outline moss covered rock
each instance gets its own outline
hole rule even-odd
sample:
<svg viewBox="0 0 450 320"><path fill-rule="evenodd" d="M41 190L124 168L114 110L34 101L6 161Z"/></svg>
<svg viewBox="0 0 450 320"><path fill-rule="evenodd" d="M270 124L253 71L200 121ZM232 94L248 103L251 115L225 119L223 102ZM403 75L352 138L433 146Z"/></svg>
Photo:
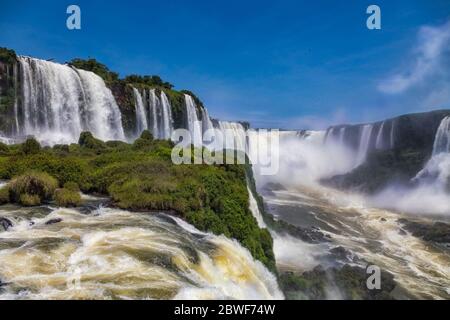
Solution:
<svg viewBox="0 0 450 320"><path fill-rule="evenodd" d="M34 138L28 138L21 146L21 151L26 155L39 153L40 149L41 151L41 146L39 142Z"/></svg>
<svg viewBox="0 0 450 320"><path fill-rule="evenodd" d="M48 174L41 172L29 172L16 178L15 178L8 184L9 194L10 199L12 202L23 203L23 201L28 203L32 203L36 202L36 196L39 200L39 202L47 201L52 199L54 192L58 186L57 180Z"/></svg>
<svg viewBox="0 0 450 320"><path fill-rule="evenodd" d="M8 203L9 203L10 199L9 194L9 188L7 187L2 187L4 188L0 188L0 205L2 205Z"/></svg>
<svg viewBox="0 0 450 320"><path fill-rule="evenodd" d="M21 194L19 199L18 203L26 207L37 206L41 204L41 200L39 196L37 195L32 195L28 194L24 193L26 194Z"/></svg>
<svg viewBox="0 0 450 320"><path fill-rule="evenodd" d="M58 189L55 191L54 198L56 204L61 207L77 207L81 205L82 201L81 196L79 192L64 188L62 189Z"/></svg>
<svg viewBox="0 0 450 320"><path fill-rule="evenodd" d="M81 147L83 147L96 150L101 150L106 148L106 146L104 142L94 137L91 132L82 132L79 138L79 142L78 142Z"/></svg>

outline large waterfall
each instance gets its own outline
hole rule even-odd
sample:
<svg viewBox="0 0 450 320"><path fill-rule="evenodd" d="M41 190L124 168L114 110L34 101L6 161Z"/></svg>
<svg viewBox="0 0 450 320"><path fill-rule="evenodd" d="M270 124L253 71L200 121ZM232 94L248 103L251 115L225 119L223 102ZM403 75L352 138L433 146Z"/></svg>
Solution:
<svg viewBox="0 0 450 320"><path fill-rule="evenodd" d="M38 140L48 144L63 143L68 143L76 141L82 131L90 131L97 137L104 140L124 140L124 134L121 121L121 114L112 94L101 78L94 73L69 67L69 66L27 57L19 57L21 86L21 103L16 103L15 110L16 136L34 135Z"/></svg>

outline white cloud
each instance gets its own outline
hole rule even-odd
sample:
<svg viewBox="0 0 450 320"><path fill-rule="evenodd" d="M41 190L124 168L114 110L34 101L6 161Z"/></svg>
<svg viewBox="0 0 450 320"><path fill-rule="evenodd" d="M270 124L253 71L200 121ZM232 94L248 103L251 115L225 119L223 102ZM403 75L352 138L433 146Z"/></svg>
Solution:
<svg viewBox="0 0 450 320"><path fill-rule="evenodd" d="M449 73L448 68L444 64L446 63L444 58L450 49L450 20L442 25L433 27L429 26L425 26L421 28L418 34L417 45L413 52L413 56L414 62L406 67L406 70L403 70L393 75L379 84L378 89L385 93L394 94L401 93L427 80L432 76L439 74L443 72Z"/></svg>

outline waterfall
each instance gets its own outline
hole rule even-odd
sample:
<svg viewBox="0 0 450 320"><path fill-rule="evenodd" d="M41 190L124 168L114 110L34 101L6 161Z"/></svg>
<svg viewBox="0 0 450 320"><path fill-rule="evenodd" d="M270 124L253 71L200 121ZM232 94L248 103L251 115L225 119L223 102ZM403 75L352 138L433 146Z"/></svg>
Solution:
<svg viewBox="0 0 450 320"><path fill-rule="evenodd" d="M246 138L247 134L245 129L242 124L237 122L219 121L219 129L222 133L223 137L225 141L225 145L226 149L233 149L239 151L246 152L246 143L247 139Z"/></svg>
<svg viewBox="0 0 450 320"><path fill-rule="evenodd" d="M77 70L82 82L87 101L87 112L91 121L86 129L90 131L99 138L103 140L125 140L122 124L121 113L112 93L106 86L102 78L94 73L83 70Z"/></svg>
<svg viewBox="0 0 450 320"><path fill-rule="evenodd" d="M365 160L368 152L369 151L371 134L372 134L373 126L372 124L367 124L361 127L360 142L357 155L357 159L356 160L358 165L362 164Z"/></svg>
<svg viewBox="0 0 450 320"><path fill-rule="evenodd" d="M395 126L395 120L392 120L391 124L390 139L390 147L392 150L395 146L394 134Z"/></svg>
<svg viewBox="0 0 450 320"><path fill-rule="evenodd" d="M151 89L149 92L149 101L148 99L149 104L150 116L151 114L152 131L153 135L155 138L159 138L158 121L157 109L159 109L160 101L158 97L157 98L155 89Z"/></svg>
<svg viewBox="0 0 450 320"><path fill-rule="evenodd" d="M197 147L202 146L202 129L200 121L198 120L197 109L196 105L193 98L185 93L185 100L187 120L187 127L191 134L192 143Z"/></svg>
<svg viewBox="0 0 450 320"><path fill-rule="evenodd" d="M379 129L376 140L376 149L383 149L383 132L385 124L384 120L379 128Z"/></svg>
<svg viewBox="0 0 450 320"><path fill-rule="evenodd" d="M450 116L447 116L442 120L438 129L436 135L433 148L433 156L442 153L450 153Z"/></svg>
<svg viewBox="0 0 450 320"><path fill-rule="evenodd" d="M147 115L146 114L143 100L142 96L139 91L135 88L133 88L133 93L135 102L136 114L136 135L139 136L144 130L148 129Z"/></svg>
<svg viewBox="0 0 450 320"><path fill-rule="evenodd" d="M202 108L202 128L203 132L214 129L214 127L209 115L208 111L206 108Z"/></svg>
<svg viewBox="0 0 450 320"><path fill-rule="evenodd" d="M346 128L344 127L343 126L340 130L339 137L339 141L341 145L344 145L345 141L345 134Z"/></svg>
<svg viewBox="0 0 450 320"><path fill-rule="evenodd" d="M260 211L256 200L252 192L248 186L247 187L249 195L249 208L253 215L257 221L259 227L262 228L267 228L267 226L264 221Z"/></svg>
<svg viewBox="0 0 450 320"><path fill-rule="evenodd" d="M18 65L16 64L15 63L13 68L14 82L14 107L15 127L15 131L16 135L19 135L20 133L18 110Z"/></svg>
<svg viewBox="0 0 450 320"><path fill-rule="evenodd" d="M172 134L173 128L173 123L171 106L169 101L164 91L161 91L161 101L163 110L162 114L163 118L163 128L162 133L163 131L162 139L170 139Z"/></svg>
<svg viewBox="0 0 450 320"><path fill-rule="evenodd" d="M134 93L136 102L137 122L137 126L142 126L142 123L145 130L151 128L152 135L157 139L170 139L173 129L173 123L171 105L166 95L162 90L159 98L155 89L147 90L143 90L141 99L139 91L134 89ZM142 105L140 105L140 101L142 101ZM138 129L138 132L143 131ZM146 110L148 110L148 116Z"/></svg>
<svg viewBox="0 0 450 320"><path fill-rule="evenodd" d="M68 143L77 141L81 131L90 131L97 137L103 140L124 140L120 111L111 92L100 77L91 72L75 69L68 66L42 60L25 57L18 57L21 71L21 102L15 109L17 132L24 135L32 135L45 144ZM19 108L22 108L23 119L19 119Z"/></svg>
<svg viewBox="0 0 450 320"><path fill-rule="evenodd" d="M324 139L324 143L327 144L330 140L331 137L332 139L334 132L334 127L330 127L332 128L329 128L326 132Z"/></svg>

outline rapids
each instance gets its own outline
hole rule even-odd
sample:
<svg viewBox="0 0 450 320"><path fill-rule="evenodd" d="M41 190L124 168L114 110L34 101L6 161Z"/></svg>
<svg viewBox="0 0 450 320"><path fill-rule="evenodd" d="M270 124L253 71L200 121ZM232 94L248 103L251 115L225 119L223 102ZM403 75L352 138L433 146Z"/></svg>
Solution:
<svg viewBox="0 0 450 320"><path fill-rule="evenodd" d="M12 227L0 233L0 299L184 299L188 298L219 299L282 299L284 295L280 291L275 277L261 263L254 260L248 251L233 240L201 232L182 220L164 214L136 213L100 207L88 213L77 210L43 207L29 209L9 206L0 208L0 218L5 218L12 222ZM60 219L59 223L49 223Z"/></svg>

